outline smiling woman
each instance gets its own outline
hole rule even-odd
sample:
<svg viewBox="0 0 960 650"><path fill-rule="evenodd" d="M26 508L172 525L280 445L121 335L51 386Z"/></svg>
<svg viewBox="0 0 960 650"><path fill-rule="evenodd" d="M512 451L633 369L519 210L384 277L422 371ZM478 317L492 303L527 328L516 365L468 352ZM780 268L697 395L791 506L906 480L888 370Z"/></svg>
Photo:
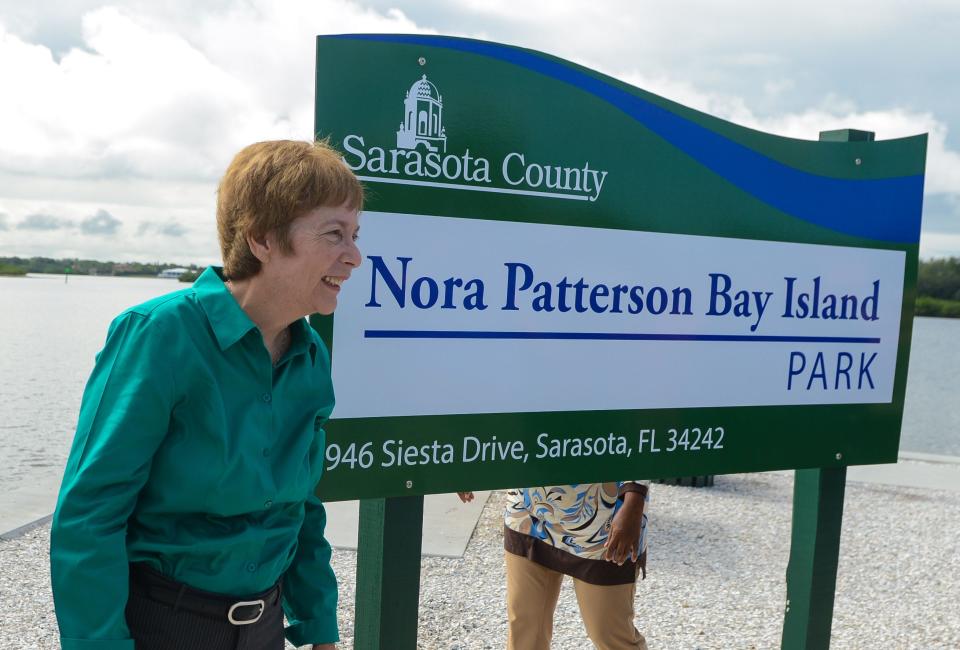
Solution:
<svg viewBox="0 0 960 650"><path fill-rule="evenodd" d="M225 267L208 267L193 286L129 309L114 320L84 393L78 426L53 520L51 544L52 585L63 650L189 650L249 647L280 650L284 647L283 617L290 621L285 637L295 644L330 650L338 639L336 615L337 585L330 564L330 547L324 538L325 511L313 491L322 471L325 435L322 429L334 406L328 350L303 317L335 310L340 287L362 260L356 244L363 189L335 151L323 143L279 141L253 144L236 155L219 186L217 220Z"/></svg>

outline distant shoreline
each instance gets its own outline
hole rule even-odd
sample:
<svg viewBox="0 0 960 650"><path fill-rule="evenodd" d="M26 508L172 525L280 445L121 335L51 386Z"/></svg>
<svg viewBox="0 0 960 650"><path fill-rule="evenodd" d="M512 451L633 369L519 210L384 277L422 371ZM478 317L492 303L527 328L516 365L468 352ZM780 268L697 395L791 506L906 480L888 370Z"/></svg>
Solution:
<svg viewBox="0 0 960 650"><path fill-rule="evenodd" d="M915 316L926 316L950 318L960 318L960 300L954 300L940 299L928 296L918 296L916 302L914 313Z"/></svg>
<svg viewBox="0 0 960 650"><path fill-rule="evenodd" d="M9 277L22 277L26 275L27 271L21 268L12 265L0 263L0 276Z"/></svg>
<svg viewBox="0 0 960 650"><path fill-rule="evenodd" d="M208 265L164 263L159 261L150 263L134 262L121 262L75 259L57 259L42 257L0 257L0 275L6 275L5 271L13 273L20 271L24 273L38 273L60 275L80 275L122 277L156 277L162 272L181 269L198 274Z"/></svg>
<svg viewBox="0 0 960 650"><path fill-rule="evenodd" d="M71 277L94 278L131 279L169 279L176 280L176 278L159 278L155 275L149 275L145 274L139 275L105 275L91 274L63 273L29 272L21 274L5 274L0 271L0 277L19 277L27 279L61 279L66 275Z"/></svg>

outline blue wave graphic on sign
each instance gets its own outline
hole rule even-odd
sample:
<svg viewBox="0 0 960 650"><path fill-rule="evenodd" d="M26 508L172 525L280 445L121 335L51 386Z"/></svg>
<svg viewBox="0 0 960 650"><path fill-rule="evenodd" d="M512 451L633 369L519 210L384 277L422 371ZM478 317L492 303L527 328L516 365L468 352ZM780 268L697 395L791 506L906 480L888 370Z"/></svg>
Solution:
<svg viewBox="0 0 960 650"><path fill-rule="evenodd" d="M764 202L789 215L840 233L883 241L912 244L919 242L924 176L918 175L879 179L839 179L809 173L786 165L654 104L583 72L523 50L489 42L434 36L357 34L336 36L336 38L415 44L463 51L490 57L517 65L570 84L609 102L718 175Z"/></svg>

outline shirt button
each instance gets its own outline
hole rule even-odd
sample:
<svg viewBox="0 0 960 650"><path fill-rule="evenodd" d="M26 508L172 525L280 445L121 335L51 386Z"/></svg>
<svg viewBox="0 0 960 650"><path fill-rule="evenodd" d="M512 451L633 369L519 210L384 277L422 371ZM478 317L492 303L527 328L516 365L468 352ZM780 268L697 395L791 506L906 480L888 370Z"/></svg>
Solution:
<svg viewBox="0 0 960 650"><path fill-rule="evenodd" d="M257 568L256 564L251 562L246 565L246 568L248 572L255 572Z"/></svg>
<svg viewBox="0 0 960 650"><path fill-rule="evenodd" d="M262 401L269 404L272 400L272 396L268 393L264 393L261 397Z"/></svg>
<svg viewBox="0 0 960 650"><path fill-rule="evenodd" d="M265 457L269 457L271 453L271 451L269 447L265 447L262 451L262 455Z"/></svg>
<svg viewBox="0 0 960 650"><path fill-rule="evenodd" d="M264 504L264 508L267 509L271 508L273 504L272 500L268 499L269 500L266 500Z"/></svg>

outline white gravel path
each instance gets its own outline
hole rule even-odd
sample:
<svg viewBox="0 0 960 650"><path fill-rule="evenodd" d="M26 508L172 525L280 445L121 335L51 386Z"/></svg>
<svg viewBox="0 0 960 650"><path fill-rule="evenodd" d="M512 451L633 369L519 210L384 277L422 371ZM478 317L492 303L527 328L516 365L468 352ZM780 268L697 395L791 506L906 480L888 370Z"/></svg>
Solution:
<svg viewBox="0 0 960 650"><path fill-rule="evenodd" d="M654 485L648 578L638 586L637 624L653 650L758 649L779 648L785 593L784 574L789 551L792 477L781 473L718 476L714 488L698 489ZM960 493L851 483L847 489L831 649L960 650ZM419 646L424 649L461 650L502 649L505 645L501 520L502 494L492 495L463 559L425 558L422 563ZM5 614L0 621L0 650L59 648L50 594L47 555L50 528L46 524L12 540L0 540L0 598ZM553 650L587 650L593 647L583 634L572 586L566 581L558 607ZM334 564L341 581L341 650L352 649L355 552L335 551Z"/></svg>

